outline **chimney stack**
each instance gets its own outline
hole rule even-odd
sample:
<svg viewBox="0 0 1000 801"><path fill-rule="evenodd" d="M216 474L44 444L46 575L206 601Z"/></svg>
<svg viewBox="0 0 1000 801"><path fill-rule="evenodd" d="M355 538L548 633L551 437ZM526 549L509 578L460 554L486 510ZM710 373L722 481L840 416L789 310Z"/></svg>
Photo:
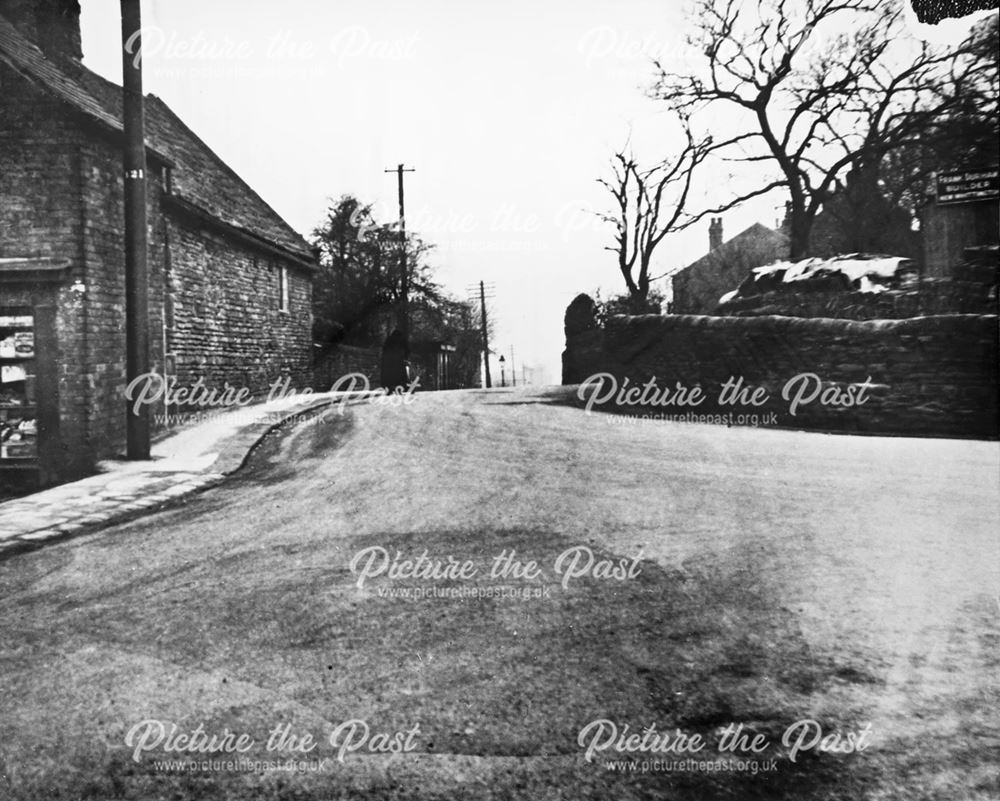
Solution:
<svg viewBox="0 0 1000 801"><path fill-rule="evenodd" d="M722 217L712 218L710 222L709 235L709 251L712 251L721 246L723 242L723 234Z"/></svg>
<svg viewBox="0 0 1000 801"><path fill-rule="evenodd" d="M82 59L80 20L81 7L78 0L0 0L0 14L13 24L26 38L37 46L51 59Z"/></svg>

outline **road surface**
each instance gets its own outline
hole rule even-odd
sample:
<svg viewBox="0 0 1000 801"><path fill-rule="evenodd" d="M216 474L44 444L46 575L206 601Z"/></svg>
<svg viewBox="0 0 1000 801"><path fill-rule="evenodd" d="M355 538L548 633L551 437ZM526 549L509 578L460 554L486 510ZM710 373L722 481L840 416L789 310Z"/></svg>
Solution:
<svg viewBox="0 0 1000 801"><path fill-rule="evenodd" d="M558 392L524 389L420 394L408 404L351 403L267 438L238 477L162 513L1 563L0 795L11 798L468 799L988 799L997 794L1000 462L996 443L868 437L638 421L584 411L556 401ZM718 739L739 724L763 749L718 751ZM246 735L244 751L227 748L224 734ZM196 770L182 770L167 759L202 761ZM273 769L295 757L299 772Z"/></svg>

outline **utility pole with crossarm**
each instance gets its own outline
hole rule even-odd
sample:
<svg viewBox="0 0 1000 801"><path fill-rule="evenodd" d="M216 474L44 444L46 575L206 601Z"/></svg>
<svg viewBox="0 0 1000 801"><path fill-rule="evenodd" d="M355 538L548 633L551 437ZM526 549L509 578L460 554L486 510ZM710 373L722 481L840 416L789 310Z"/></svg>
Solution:
<svg viewBox="0 0 1000 801"><path fill-rule="evenodd" d="M495 285L480 281L478 287L474 286L468 288L470 295L470 303L475 301L474 295L478 292L478 298L481 309L481 330L483 353L484 382L485 388L492 388L489 360L489 344L486 299L494 297Z"/></svg>

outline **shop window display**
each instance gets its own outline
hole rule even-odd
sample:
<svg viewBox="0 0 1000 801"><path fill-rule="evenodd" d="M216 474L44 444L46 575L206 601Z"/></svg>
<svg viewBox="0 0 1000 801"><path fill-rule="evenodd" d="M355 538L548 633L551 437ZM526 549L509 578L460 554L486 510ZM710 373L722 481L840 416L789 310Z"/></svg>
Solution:
<svg viewBox="0 0 1000 801"><path fill-rule="evenodd" d="M37 458L37 412L35 392L35 352L34 319L30 311L14 309L0 309L0 466L20 463Z"/></svg>

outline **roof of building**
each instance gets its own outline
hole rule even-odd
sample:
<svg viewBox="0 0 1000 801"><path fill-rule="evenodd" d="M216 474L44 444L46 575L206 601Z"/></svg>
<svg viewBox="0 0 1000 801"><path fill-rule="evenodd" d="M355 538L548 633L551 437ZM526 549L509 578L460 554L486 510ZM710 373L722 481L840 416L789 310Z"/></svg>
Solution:
<svg viewBox="0 0 1000 801"><path fill-rule="evenodd" d="M784 232L772 229L758 222L750 226L674 274L677 275L690 270L696 270L704 266L713 264L745 249L757 248L764 244L777 248L782 248L788 245L788 237Z"/></svg>
<svg viewBox="0 0 1000 801"><path fill-rule="evenodd" d="M260 239L301 259L314 261L307 242L245 182L171 111L167 104L154 95L147 95L145 107L145 132L147 147L153 156L171 166L171 193L205 212L211 217L256 239ZM4 17L0 16L0 60L26 79L106 128L116 132L122 132L122 88L76 62L52 61L34 44L27 39Z"/></svg>

